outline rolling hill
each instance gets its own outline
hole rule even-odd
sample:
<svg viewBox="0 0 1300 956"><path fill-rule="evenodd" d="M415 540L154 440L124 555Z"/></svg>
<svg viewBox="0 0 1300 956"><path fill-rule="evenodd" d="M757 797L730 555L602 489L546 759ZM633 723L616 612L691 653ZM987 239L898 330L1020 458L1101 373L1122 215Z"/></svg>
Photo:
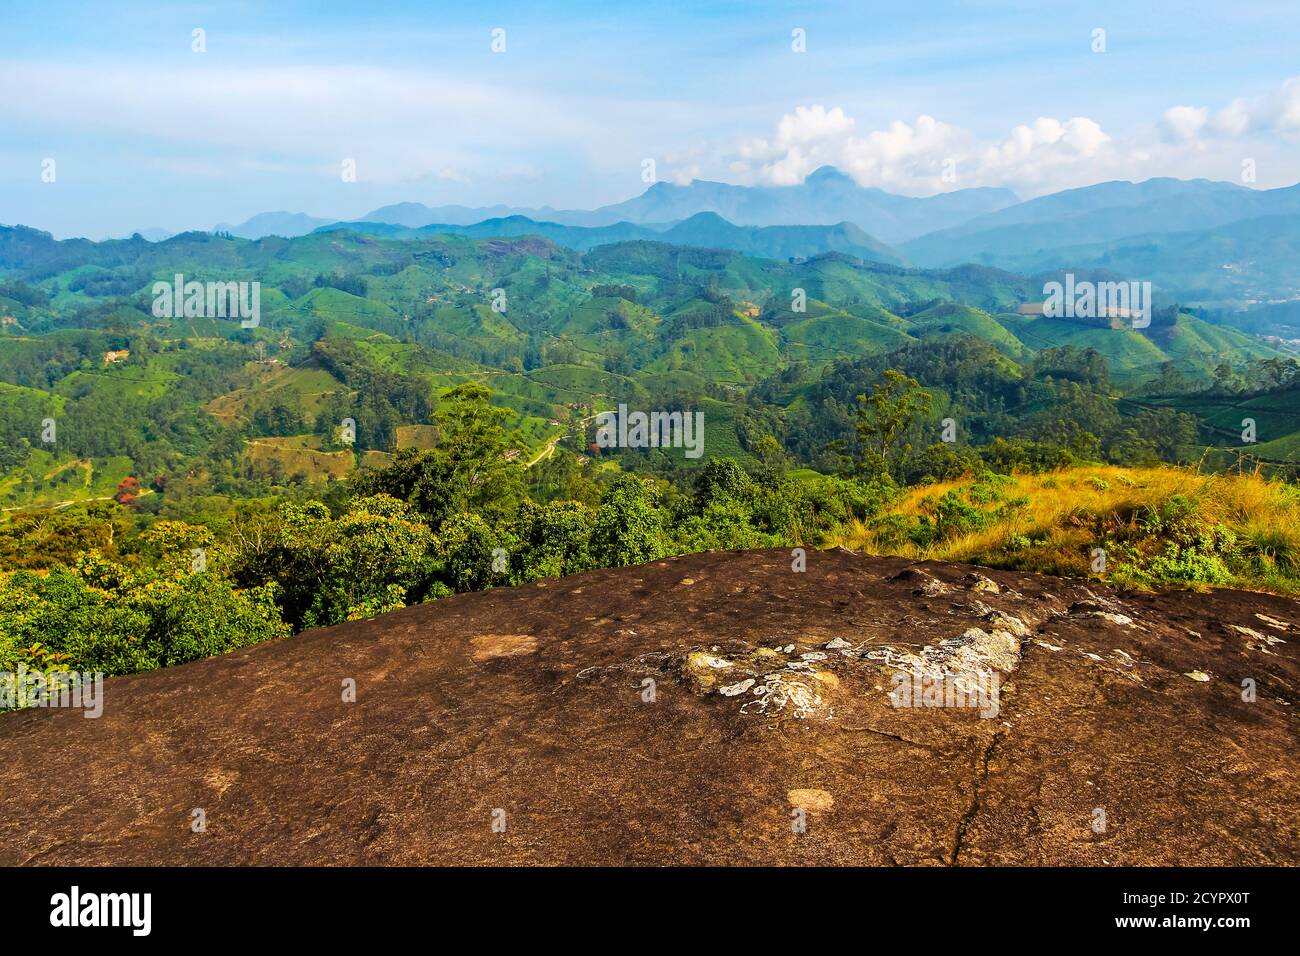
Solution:
<svg viewBox="0 0 1300 956"><path fill-rule="evenodd" d="M475 380L491 387L521 454L532 456L566 433L578 411L623 402L711 408L707 456L724 452L745 460L756 426L736 409L746 393L763 389L767 430L777 430L802 399L800 388L767 387L783 375L830 375L839 363L971 338L991 344L1013 378L1043 349L1093 349L1107 360L1111 379L1122 392L1146 385L1170 363L1193 385L1209 385L1219 364L1285 357L1277 348L1242 331L1179 312L1143 331L1018 313L1019 306L1038 300L1042 282L983 265L919 270L840 252L769 259L715 246L726 241L793 253L790 243L835 234L864 243L854 227L738 227L707 213L646 239L599 244L584 252L531 233L537 222L493 223L494 235L386 235L334 228L294 238L243 239L190 232L166 240L58 241L36 230L0 227L0 281L23 318L0 329L0 379L32 391L11 393L13 448L4 478L11 502L55 501L46 474L81 459L108 475L123 458L151 474L185 471L200 482L329 480L370 454L399 448L399 430L426 426L429 403L457 384ZM262 285L261 325L249 330L228 319L153 317L150 287L179 271L196 280L258 279ZM52 450L32 447L51 402L64 402L69 446ZM357 420L363 437L353 450L330 442L341 418ZM106 408L138 423L129 429L103 421ZM206 447L220 447L222 458L195 469ZM708 247L662 241L691 233ZM119 348L130 356L111 364L105 356ZM88 486L57 500L92 495Z"/></svg>

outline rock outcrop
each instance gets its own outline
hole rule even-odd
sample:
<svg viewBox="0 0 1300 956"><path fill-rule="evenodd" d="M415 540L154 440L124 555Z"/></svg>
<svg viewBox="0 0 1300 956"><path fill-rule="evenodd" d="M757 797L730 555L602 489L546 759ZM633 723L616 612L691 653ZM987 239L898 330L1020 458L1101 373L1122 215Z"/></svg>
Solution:
<svg viewBox="0 0 1300 956"><path fill-rule="evenodd" d="M1120 595L1097 583L833 552L812 553L799 573L785 551L703 554L448 599L170 669L106 681L102 718L51 708L0 715L0 864L1300 864L1300 603L1273 595L1226 591Z"/></svg>

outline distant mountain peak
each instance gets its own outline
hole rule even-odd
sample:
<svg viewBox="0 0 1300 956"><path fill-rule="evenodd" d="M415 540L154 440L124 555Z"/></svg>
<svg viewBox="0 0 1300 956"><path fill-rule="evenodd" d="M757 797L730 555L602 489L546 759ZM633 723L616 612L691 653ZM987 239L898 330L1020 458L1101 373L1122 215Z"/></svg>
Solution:
<svg viewBox="0 0 1300 956"><path fill-rule="evenodd" d="M815 185L841 183L846 185L857 186L856 182L852 177L831 165L824 165L811 172L805 179L805 183Z"/></svg>
<svg viewBox="0 0 1300 956"><path fill-rule="evenodd" d="M445 206L431 208L418 202L399 202L376 209L356 221L418 229L435 224L467 226L519 214L538 222L587 227L603 227L630 222L654 229L707 213L718 218L698 220L695 225L740 227L834 225L850 222L875 241L894 243L956 225L1016 203L1015 194L1003 189L956 190L923 199L893 194L878 188L860 186L850 175L829 164L812 171L803 183L787 186L758 185L745 186L699 179L683 185L664 180L650 184L638 197L590 210L532 209L499 205L489 207ZM265 234L298 235L332 222L294 214L276 213L261 216L226 231L251 239Z"/></svg>
<svg viewBox="0 0 1300 956"><path fill-rule="evenodd" d="M289 238L305 235L321 225L328 224L331 220L319 218L303 213L296 213L284 211L260 213L237 225L221 223L214 227L214 232L228 233L242 238L255 239L270 235L277 235Z"/></svg>
<svg viewBox="0 0 1300 956"><path fill-rule="evenodd" d="M710 210L706 210L694 214L683 220L681 224L696 224L701 225L705 224L722 225L734 228L734 224L716 212Z"/></svg>

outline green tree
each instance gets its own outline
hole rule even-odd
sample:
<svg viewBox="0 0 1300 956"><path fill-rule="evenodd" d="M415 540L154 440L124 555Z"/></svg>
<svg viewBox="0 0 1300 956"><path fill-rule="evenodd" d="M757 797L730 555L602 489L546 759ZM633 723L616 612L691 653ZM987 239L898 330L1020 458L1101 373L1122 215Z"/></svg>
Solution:
<svg viewBox="0 0 1300 956"><path fill-rule="evenodd" d="M575 573L592 568L589 546L596 512L584 504L574 501L554 502L541 506L525 501L515 526L520 548L515 562L520 580L529 581L544 577L556 577Z"/></svg>
<svg viewBox="0 0 1300 956"><path fill-rule="evenodd" d="M479 515L472 513L457 513L447 519L440 530L436 550L442 569L442 577L457 592L483 590L494 585L507 585L515 583L511 573L511 555L518 551L517 543Z"/></svg>
<svg viewBox="0 0 1300 956"><path fill-rule="evenodd" d="M736 461L726 458L710 458L701 470L695 482L695 503L698 510L702 510L712 502L725 498L746 499L753 491L753 483L749 476Z"/></svg>
<svg viewBox="0 0 1300 956"><path fill-rule="evenodd" d="M426 585L434 536L406 504L384 494L354 499L337 520L321 502L284 503L277 514L240 531L235 564L237 579L249 582L270 580L276 582L284 615L296 631L308 627L325 626L402 607L410 596L419 594Z"/></svg>
<svg viewBox="0 0 1300 956"><path fill-rule="evenodd" d="M902 476L905 464L913 448L906 438L907 429L929 414L933 397L920 386L919 382L894 369L887 369L869 395L858 395L855 428L860 446L856 469L859 475L885 474L897 478Z"/></svg>
<svg viewBox="0 0 1300 956"><path fill-rule="evenodd" d="M409 503L437 530L454 513L475 513L496 522L512 516L524 494L523 467L505 457L512 440L503 425L510 412L490 405L490 390L477 383L465 383L446 393L434 416L440 436L437 446L431 450L401 449L388 467L362 476L354 483L359 495L386 494Z"/></svg>
<svg viewBox="0 0 1300 956"><path fill-rule="evenodd" d="M598 567L620 567L652 561L668 553L664 527L664 513L658 506L658 494L651 482L631 475L622 475L610 487L596 515L591 538L591 553Z"/></svg>
<svg viewBox="0 0 1300 956"><path fill-rule="evenodd" d="M789 457L775 437L769 434L764 434L753 444L752 451L761 463L757 473L758 480L765 485L775 485L785 478L789 470Z"/></svg>

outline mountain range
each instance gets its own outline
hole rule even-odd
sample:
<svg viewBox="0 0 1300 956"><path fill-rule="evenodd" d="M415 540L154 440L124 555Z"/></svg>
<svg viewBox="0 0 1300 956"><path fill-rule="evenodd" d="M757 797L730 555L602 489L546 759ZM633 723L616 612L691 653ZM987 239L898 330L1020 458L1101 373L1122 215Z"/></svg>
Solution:
<svg viewBox="0 0 1300 956"><path fill-rule="evenodd" d="M377 208L354 221L396 225L415 229L435 224L465 226L488 220L522 216L536 221L591 228L627 223L668 226L703 212L714 213L733 223L746 226L854 224L882 242L892 244L964 223L976 217L1015 205L1019 198L1010 190L984 187L958 190L922 198L895 195L876 188L860 187L851 177L831 167L821 167L796 187L744 186L697 180L685 186L657 181L642 194L628 200L590 210L566 210L504 206L474 207L455 205L432 207L410 201ZM335 221L296 213L263 213L237 225L222 224L214 229L247 239L273 234L291 238Z"/></svg>
<svg viewBox="0 0 1300 956"><path fill-rule="evenodd" d="M964 223L903 242L900 250L917 265L940 266L972 261L1009 269L1023 268L1024 260L1045 250L1060 249L1092 243L1110 243L1128 237L1214 229L1237 221L1300 213L1300 185L1270 190L1258 190L1223 182L1161 178L1138 183L1108 182L1048 195L974 217Z"/></svg>
<svg viewBox="0 0 1300 956"><path fill-rule="evenodd" d="M1178 396L1216 385L1224 367L1246 382L1250 363L1286 373L1287 348L1159 300L1149 328L1041 314L1043 279L976 265L934 270L907 268L840 252L764 258L716 246L728 237L779 244L806 231L864 242L855 226L739 227L705 214L644 239L599 244L583 252L533 234L542 223L504 221L467 228L486 234L375 235L349 228L254 241L190 231L162 242L62 240L28 227L0 227L0 499L13 506L108 498L128 476L172 470L211 482L308 482L344 478L362 456L429 440L423 397L469 382L488 384L525 461L548 454L581 409L694 407L707 411L708 454L743 459L755 429L770 431L814 471L839 467L827 448L853 427L849 410L864 381L892 366L945 393L935 413L959 407L971 441L1053 433L1060 421L1074 421L1110 448L1124 445L1132 412L1117 403L1170 388ZM153 285L178 273L191 282L260 282L259 323L253 327L199 310L158 314ZM1300 431L1292 391L1253 414L1270 461L1289 461ZM1136 424L1161 436L1166 455L1190 455L1198 418L1155 423L1156 410ZM334 446L332 422L356 419L365 445L352 451ZM31 440L45 418L57 418L61 445L52 451ZM672 231L712 243L705 248L662 241ZM1082 375L1099 385L1073 397L1068 385ZM224 428L219 461L205 452ZM550 225L578 237L597 228ZM1080 355L1103 372L1077 368Z"/></svg>
<svg viewBox="0 0 1300 956"><path fill-rule="evenodd" d="M437 235L458 235L474 238L494 238L539 236L572 249L584 252L601 245L637 240L657 241L676 245L724 249L766 258L804 258L835 251L868 261L903 265L904 261L895 250L867 234L851 222L822 225L737 226L713 212L702 212L671 225L642 225L624 221L607 226L577 226L551 222L541 222L519 215L486 220L469 225L437 223L415 228L382 222L339 222L316 228L315 232L351 231L394 238L413 238Z"/></svg>
<svg viewBox="0 0 1300 956"><path fill-rule="evenodd" d="M285 212L263 213L237 225L223 224L216 229L242 238L287 237L344 229L374 235L409 238L443 233L478 238L536 235L581 252L616 241L645 240L734 251L768 258L808 257L836 251L872 262L931 268L973 263L1025 274L1100 269L1153 281L1167 296L1205 306L1234 309L1300 300L1300 279L1289 266L1300 243L1300 185L1264 190L1226 182L1158 178L1140 182L1105 182L1022 201L1006 189L971 188L919 199L863 187L835 168L822 167L796 187L742 186L700 180L683 186L659 181L632 199L590 210L510 207L428 206L410 201L378 208L355 220L343 221Z"/></svg>

